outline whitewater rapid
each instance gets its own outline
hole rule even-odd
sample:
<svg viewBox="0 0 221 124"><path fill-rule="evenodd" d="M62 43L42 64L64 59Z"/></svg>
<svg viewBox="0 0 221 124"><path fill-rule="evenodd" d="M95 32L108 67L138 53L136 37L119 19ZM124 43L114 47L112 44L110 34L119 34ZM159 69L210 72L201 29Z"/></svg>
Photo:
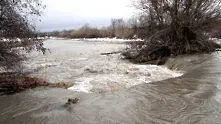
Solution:
<svg viewBox="0 0 221 124"><path fill-rule="evenodd" d="M46 40L44 43L46 48L49 48L51 52L44 55L40 53L34 52L29 56L29 60L26 64L29 70L36 70L32 75L36 77L43 78L51 82L62 82L71 83L75 85L68 89L73 91L90 93L96 92L98 93L118 91L123 89L127 89L136 85L157 81L163 80L180 76L184 73L170 70L166 67L162 66L150 65L141 65L133 64L125 60L123 60L121 54L103 55L100 54L103 53L117 51L124 49L127 46L121 41L114 43L104 42L84 41L62 40L51 40Z"/></svg>

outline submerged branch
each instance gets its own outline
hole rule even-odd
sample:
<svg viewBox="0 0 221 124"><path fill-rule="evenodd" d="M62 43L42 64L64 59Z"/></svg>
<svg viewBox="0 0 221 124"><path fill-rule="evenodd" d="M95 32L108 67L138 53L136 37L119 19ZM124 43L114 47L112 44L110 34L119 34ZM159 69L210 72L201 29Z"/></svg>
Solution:
<svg viewBox="0 0 221 124"><path fill-rule="evenodd" d="M30 89L35 88L40 86L47 87L51 87L64 88L66 89L73 86L73 84L63 83L65 82L54 83L50 83L42 79L37 78L33 77L24 76L19 74L13 73L1 73L0 76L0 94L10 94L17 93L23 91L27 89Z"/></svg>

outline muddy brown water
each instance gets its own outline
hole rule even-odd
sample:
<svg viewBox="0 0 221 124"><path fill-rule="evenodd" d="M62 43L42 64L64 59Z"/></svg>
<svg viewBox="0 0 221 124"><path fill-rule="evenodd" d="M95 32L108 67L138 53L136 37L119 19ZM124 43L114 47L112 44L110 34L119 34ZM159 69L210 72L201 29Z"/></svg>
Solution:
<svg viewBox="0 0 221 124"><path fill-rule="evenodd" d="M174 78L169 74L174 73L167 71L159 75L163 76L167 75L163 81L155 81L151 78L145 79L153 82L135 84L119 88L117 91L110 91L102 93L94 91L107 87L101 87L97 88L96 85L91 85L96 88L88 89L92 92L84 92L85 90L69 90L53 88L46 88L40 87L35 89L31 89L21 93L10 95L0 96L0 124L221 124L221 53L215 53L208 55L204 55L182 56L170 59L165 65L172 70L181 71L184 73L182 76ZM109 70L103 69L101 68L98 62L98 67L92 69L98 72L84 74L90 67L82 69L82 73L75 73L76 70L69 70L74 78L78 81L77 77L91 78L97 75L103 75L110 78L111 76L106 74L115 74ZM47 72L45 77L51 79L49 80L68 79L65 81L72 82L71 78L59 76L56 77L55 70L56 68L50 64L50 68L46 68ZM131 75L124 77L124 80L120 79L113 82L109 81L108 82L111 84L118 81L123 83L125 79L134 82L139 81L140 78L133 77L139 74L134 73L138 70L133 68L129 72ZM68 105L65 104L68 98L74 98L76 97L81 100L76 104ZM116 73L123 74L126 70L120 67L124 66L129 67L129 63L125 65L120 64L118 68L114 70ZM57 75L67 73L61 68L57 68ZM45 69L44 68L34 75L41 76ZM158 72L155 68L147 67L153 70L149 72ZM56 48L66 43L62 42L57 44ZM156 78L160 78L160 76L153 75L156 73L150 73ZM99 61L106 59L97 57ZM101 80L93 79L93 83ZM111 57L113 62L118 59ZM89 63L85 61L81 58L82 63ZM126 63L128 62L120 61L120 63ZM107 48L108 44L103 44ZM73 61L73 67L76 62ZM110 69L114 69L109 65ZM131 79L128 78L132 75ZM103 79L101 81L107 81ZM81 51L80 49L76 51ZM33 65L31 67L35 68ZM79 86L78 88L83 88Z"/></svg>

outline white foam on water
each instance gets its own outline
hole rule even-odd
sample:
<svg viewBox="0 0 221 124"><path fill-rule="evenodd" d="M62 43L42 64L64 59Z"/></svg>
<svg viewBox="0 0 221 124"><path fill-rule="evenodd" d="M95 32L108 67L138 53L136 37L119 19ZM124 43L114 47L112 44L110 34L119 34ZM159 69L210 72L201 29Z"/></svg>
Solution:
<svg viewBox="0 0 221 124"><path fill-rule="evenodd" d="M125 73L110 72L112 73L102 74L97 74L79 78L75 82L73 87L69 88L69 90L73 90L73 91L90 93L93 92L98 92L102 91L103 92L107 92L114 91L122 89L127 89L136 85L138 85L144 83L149 83L155 81L165 80L165 79L178 77L184 75L180 72L172 71L167 68L162 66L150 65L136 65L128 64L125 68L125 66L119 66L123 68L119 69ZM96 72L96 68L93 68L94 72ZM84 68L90 68L88 66Z"/></svg>
<svg viewBox="0 0 221 124"><path fill-rule="evenodd" d="M71 90L79 92L83 92L90 93L90 91L93 87L90 83L90 81L94 78L86 78L82 79L79 79L79 81L76 81L73 87L68 88L68 90Z"/></svg>

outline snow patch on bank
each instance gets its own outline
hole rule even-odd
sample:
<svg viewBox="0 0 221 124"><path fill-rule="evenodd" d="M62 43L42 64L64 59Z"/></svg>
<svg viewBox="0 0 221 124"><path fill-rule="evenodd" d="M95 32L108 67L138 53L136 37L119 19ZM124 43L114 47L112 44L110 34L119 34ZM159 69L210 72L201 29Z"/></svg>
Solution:
<svg viewBox="0 0 221 124"><path fill-rule="evenodd" d="M214 41L216 43L221 45L221 39L215 38L210 38L210 40Z"/></svg>
<svg viewBox="0 0 221 124"><path fill-rule="evenodd" d="M141 39L125 39L111 38L83 38L79 39L71 39L74 41L87 41L102 42L115 42L113 43L120 42L125 42L140 41L144 41Z"/></svg>

